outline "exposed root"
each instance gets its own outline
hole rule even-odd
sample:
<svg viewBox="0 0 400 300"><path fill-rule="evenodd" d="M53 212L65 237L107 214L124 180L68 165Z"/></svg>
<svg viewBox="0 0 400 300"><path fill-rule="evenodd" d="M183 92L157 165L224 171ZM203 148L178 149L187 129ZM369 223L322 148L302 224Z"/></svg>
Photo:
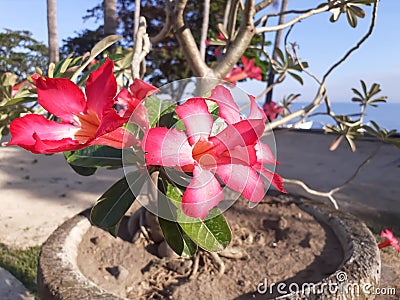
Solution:
<svg viewBox="0 0 400 300"><path fill-rule="evenodd" d="M193 268L192 267L192 272L189 278L190 280L195 278L196 277L198 272L199 266L200 257L198 253L197 253L194 259Z"/></svg>
<svg viewBox="0 0 400 300"><path fill-rule="evenodd" d="M223 261L218 254L214 252L210 252L210 254L214 261L219 267L218 271L218 275L221 276L224 274L225 270L225 265Z"/></svg>

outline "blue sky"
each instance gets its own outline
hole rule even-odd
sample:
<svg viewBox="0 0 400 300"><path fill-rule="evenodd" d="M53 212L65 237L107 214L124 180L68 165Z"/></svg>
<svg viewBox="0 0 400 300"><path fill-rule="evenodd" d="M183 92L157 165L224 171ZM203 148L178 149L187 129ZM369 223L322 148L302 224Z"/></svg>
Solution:
<svg viewBox="0 0 400 300"><path fill-rule="evenodd" d="M374 82L381 83L383 94L389 96L389 103L400 103L397 88L400 83L400 61L398 57L400 46L398 30L400 23L399 19L400 1L390 0L382 0L380 4L377 25L371 38L354 54L348 59L346 64L338 68L329 79L327 83L330 99L335 102L341 102L350 101L352 96L351 87L359 88L359 80L364 79L369 86ZM310 65L310 71L317 75L321 75L329 66L335 62L350 48L355 44L368 29L371 9L367 8L367 17L361 21L356 29L351 28L347 23L345 15L342 15L339 21L333 24L329 22L330 12L303 21L294 28L289 40L300 45L299 53L303 60L308 61ZM1 7L0 14L0 29L7 28L15 30L30 30L36 39L47 43L46 10L46 0L0 0ZM101 0L58 0L57 7L58 28L60 41L85 28L93 29L98 26L92 22L83 22L82 17L88 8L94 7ZM303 87L289 78L286 83L277 88L274 93L274 100L279 101L285 94L296 93L302 93L301 101L305 102L311 99L315 93L316 87L312 80L306 80ZM248 92L257 95L265 85L253 81L242 85ZM305 3L313 5L317 5L320 1L310 0L290 0L290 8L303 8Z"/></svg>

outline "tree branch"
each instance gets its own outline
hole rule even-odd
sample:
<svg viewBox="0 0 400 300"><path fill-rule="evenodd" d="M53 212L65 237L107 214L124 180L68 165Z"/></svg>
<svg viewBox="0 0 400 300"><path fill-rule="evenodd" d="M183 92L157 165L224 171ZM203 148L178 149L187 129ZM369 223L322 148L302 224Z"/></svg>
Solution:
<svg viewBox="0 0 400 300"><path fill-rule="evenodd" d="M201 56L193 36L190 29L185 26L184 17L183 19L184 10L187 4L187 0L178 0L175 7L174 12L175 18L172 19L172 27L175 35L185 56L188 61L191 68L195 76L204 77L211 73L211 69L207 66Z"/></svg>
<svg viewBox="0 0 400 300"><path fill-rule="evenodd" d="M204 5L203 18L201 31L200 46L199 44L200 50L200 55L203 61L205 61L206 51L206 42L209 24L210 4L210 0L204 0Z"/></svg>
<svg viewBox="0 0 400 300"><path fill-rule="evenodd" d="M152 44L156 44L160 42L165 39L168 35L170 31L172 26L171 23L171 12L172 6L170 1L168 1L165 8L166 17L165 20L165 24L161 31L155 36L154 37L150 37L150 41Z"/></svg>
<svg viewBox="0 0 400 300"><path fill-rule="evenodd" d="M255 12L258 12L262 10L267 7L275 1L273 0L265 0L263 1L262 1L255 5Z"/></svg>
<svg viewBox="0 0 400 300"><path fill-rule="evenodd" d="M217 78L225 78L230 71L243 54L247 47L250 43L255 31L253 20L255 11L254 8L254 0L247 0L245 4L241 25L237 35L229 47L227 51L225 56L218 62L214 69L214 76Z"/></svg>
<svg viewBox="0 0 400 300"><path fill-rule="evenodd" d="M146 20L144 17L140 17L139 21L139 25L135 39L134 52L131 65L133 79L141 77L141 67L146 55L150 52L150 43L148 35L146 32Z"/></svg>
<svg viewBox="0 0 400 300"><path fill-rule="evenodd" d="M286 23L280 25L272 26L265 26L256 28L256 34L262 33L265 32L269 32L282 30L293 25L294 24L302 20L310 17L313 15L321 13L330 10L332 7L328 4L326 4L320 7L309 11L293 19Z"/></svg>

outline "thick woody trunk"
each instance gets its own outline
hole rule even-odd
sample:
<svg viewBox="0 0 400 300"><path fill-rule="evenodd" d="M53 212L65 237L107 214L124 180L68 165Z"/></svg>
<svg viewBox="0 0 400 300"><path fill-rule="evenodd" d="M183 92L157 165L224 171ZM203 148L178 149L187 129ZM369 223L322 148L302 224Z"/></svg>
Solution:
<svg viewBox="0 0 400 300"><path fill-rule="evenodd" d="M116 34L116 32L118 25L117 15L116 12L117 0L104 0L103 2L104 14L104 36L107 36Z"/></svg>
<svg viewBox="0 0 400 300"><path fill-rule="evenodd" d="M58 35L57 28L56 6L56 0L47 0L47 19L48 33L49 55L49 61L55 63L59 61Z"/></svg>

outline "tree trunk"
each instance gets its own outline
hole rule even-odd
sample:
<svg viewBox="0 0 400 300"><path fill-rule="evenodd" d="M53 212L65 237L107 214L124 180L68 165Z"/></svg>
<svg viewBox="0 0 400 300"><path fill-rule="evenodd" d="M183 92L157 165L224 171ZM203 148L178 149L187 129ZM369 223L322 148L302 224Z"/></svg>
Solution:
<svg viewBox="0 0 400 300"><path fill-rule="evenodd" d="M200 45L200 54L203 60L205 60L206 54L206 42L209 24L210 3L210 0L205 0L204 2L203 19L201 32Z"/></svg>
<svg viewBox="0 0 400 300"><path fill-rule="evenodd" d="M275 60L277 59L277 54L275 50L277 48L279 48L282 34L282 30L278 30L276 33L275 38L272 59ZM271 67L268 74L268 78L267 87L273 84L274 83L274 79L275 73L272 67ZM270 103L272 100L273 93L273 89L271 89L267 94L266 96L265 103ZM280 12L282 13L282 12L286 11L288 4L288 0L282 0ZM285 20L285 14L281 14L279 18L278 25L284 24Z"/></svg>
<svg viewBox="0 0 400 300"><path fill-rule="evenodd" d="M56 6L56 0L47 0L47 19L48 33L49 55L49 62L55 63L59 61L58 35L57 28Z"/></svg>
<svg viewBox="0 0 400 300"><path fill-rule="evenodd" d="M103 2L104 16L104 34L105 38L107 36L116 34L116 31L118 26L117 13L116 15L117 0L104 0Z"/></svg>

